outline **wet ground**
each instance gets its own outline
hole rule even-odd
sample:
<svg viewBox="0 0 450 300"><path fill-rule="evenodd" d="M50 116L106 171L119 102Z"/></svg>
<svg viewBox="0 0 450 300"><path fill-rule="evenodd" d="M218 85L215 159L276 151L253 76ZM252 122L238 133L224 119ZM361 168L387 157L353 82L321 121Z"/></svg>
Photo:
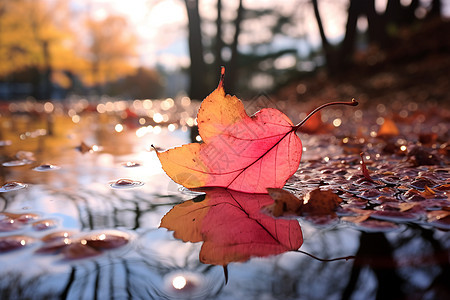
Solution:
<svg viewBox="0 0 450 300"><path fill-rule="evenodd" d="M342 200L335 212L317 215L312 213L275 219L267 211L246 207L247 203L271 203L268 197L214 190L205 196L182 188L171 181L163 172L151 144L163 149L190 142L198 104L184 98L178 100L119 102L103 102L95 107L80 99L67 105L26 103L10 105L2 111L1 135L0 246L0 298L5 299L47 299L58 298L81 299L339 299L443 299L449 297L450 260L450 203L448 197L450 179L448 134L449 112L433 104L401 103L392 107L382 104L361 108L335 108L323 111L322 118L300 134L304 151L299 170L288 182L284 188L301 198L314 189L330 190ZM208 241L184 242L174 237L173 232L159 226L162 218L176 205L192 199L188 204L225 208L228 202L239 203L239 212L246 216L220 230L209 230ZM202 263L220 253L230 254L226 247L215 244L211 253L205 250L215 236L229 237L250 228L254 222L274 239L269 246L274 252L256 251L259 240L231 249L232 257L226 256L228 283L220 260ZM354 259L324 262L294 251L285 245L282 231L274 234L264 222L272 222L276 228L299 223L304 242L299 249L326 260L351 255ZM264 95L246 103L250 111L266 106L278 106ZM301 108L279 106L296 124L305 113ZM361 151L367 168L366 175L361 170ZM212 214L211 208L203 220L203 227ZM292 229L287 236L291 246L293 233Z"/></svg>

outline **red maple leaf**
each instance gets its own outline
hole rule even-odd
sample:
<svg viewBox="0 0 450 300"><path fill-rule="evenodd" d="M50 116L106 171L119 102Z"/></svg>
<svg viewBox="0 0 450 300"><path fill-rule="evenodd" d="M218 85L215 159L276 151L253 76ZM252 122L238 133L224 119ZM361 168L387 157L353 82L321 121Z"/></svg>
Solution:
<svg viewBox="0 0 450 300"><path fill-rule="evenodd" d="M226 95L223 86L224 68L222 68L221 78L218 86L202 103L197 116L199 131L203 144L193 143L174 148L164 152L156 152L165 172L176 182L188 188L209 187L222 187L249 193L267 193L266 188L282 188L286 182L297 170L300 162L302 151L302 143L296 132L307 119L323 107L336 104L357 105L357 101L347 102L336 102L323 105L315 110L301 123L294 125L288 117L277 109L265 108L249 117L245 111L243 103L235 96Z"/></svg>

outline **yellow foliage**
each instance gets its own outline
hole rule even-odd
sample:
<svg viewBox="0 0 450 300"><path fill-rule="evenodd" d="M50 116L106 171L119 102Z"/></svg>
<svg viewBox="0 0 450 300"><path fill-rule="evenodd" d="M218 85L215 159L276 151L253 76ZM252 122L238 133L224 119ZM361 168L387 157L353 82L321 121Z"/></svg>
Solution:
<svg viewBox="0 0 450 300"><path fill-rule="evenodd" d="M69 71L80 77L85 84L103 83L131 73L134 69L130 60L135 56L136 40L135 35L131 33L125 18L111 15L102 20L94 20L88 19L84 16L77 16L83 19L73 27L74 22L70 22L72 14L70 10L69 1L21 0L10 1L0 0L0 77L4 77L15 72L32 67L41 70L49 68L55 72ZM62 79L60 75L54 75L53 79Z"/></svg>

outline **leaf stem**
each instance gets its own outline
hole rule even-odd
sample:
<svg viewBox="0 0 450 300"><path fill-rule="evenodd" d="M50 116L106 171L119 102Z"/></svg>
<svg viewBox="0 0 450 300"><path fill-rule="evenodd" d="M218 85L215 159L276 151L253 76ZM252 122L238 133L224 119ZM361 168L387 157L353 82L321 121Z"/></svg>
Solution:
<svg viewBox="0 0 450 300"><path fill-rule="evenodd" d="M342 105L357 106L358 104L357 100L356 100L353 98L351 102L332 102L324 104L315 109L302 121L296 125L294 127L294 131L298 130L305 122L317 112L322 109L329 106L336 105Z"/></svg>
<svg viewBox="0 0 450 300"><path fill-rule="evenodd" d="M313 255L301 250L295 250L295 252L298 252L309 256L317 260L324 262L328 262L340 260L344 260L345 259L346 261L350 259L355 259L355 256L349 256L341 257L330 259L325 259L319 258Z"/></svg>
<svg viewBox="0 0 450 300"><path fill-rule="evenodd" d="M223 66L221 66L221 71L219 84L218 85L218 89L223 88L224 79L225 73L225 67Z"/></svg>

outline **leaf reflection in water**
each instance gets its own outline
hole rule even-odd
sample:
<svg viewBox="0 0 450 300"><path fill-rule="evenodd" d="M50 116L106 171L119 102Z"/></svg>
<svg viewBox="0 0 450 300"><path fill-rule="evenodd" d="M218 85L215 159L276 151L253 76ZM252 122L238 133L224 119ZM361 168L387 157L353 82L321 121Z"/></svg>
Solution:
<svg viewBox="0 0 450 300"><path fill-rule="evenodd" d="M276 219L261 212L261 208L273 202L268 194L249 194L218 188L202 189L206 194L203 200L195 198L177 205L162 218L160 226L175 232L173 236L186 242L203 242L199 256L201 263L226 266L231 262L243 262L248 260L252 257L265 257L299 249L303 242L302 232L298 220Z"/></svg>

